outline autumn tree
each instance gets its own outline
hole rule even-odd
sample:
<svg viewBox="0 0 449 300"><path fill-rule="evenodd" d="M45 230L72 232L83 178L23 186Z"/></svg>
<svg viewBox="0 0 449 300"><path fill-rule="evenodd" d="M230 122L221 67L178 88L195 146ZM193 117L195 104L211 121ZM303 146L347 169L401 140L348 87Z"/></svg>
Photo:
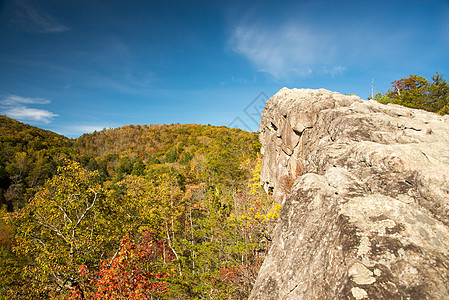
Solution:
<svg viewBox="0 0 449 300"><path fill-rule="evenodd" d="M22 268L27 264L27 258L18 254L13 252L11 248L15 246L14 234L15 228L10 223L8 219L10 218L5 211L0 209L0 299L23 299L27 294L28 289L25 281L21 274Z"/></svg>
<svg viewBox="0 0 449 300"><path fill-rule="evenodd" d="M416 75L411 75L407 78L402 78L392 82L392 89L388 90L385 94L379 93L375 95L374 99L382 103L386 104L390 103L397 104L412 108L423 109L429 111L438 113L442 115L449 113L449 85L442 75L437 72L436 74L432 76L431 81L429 81L424 77Z"/></svg>
<svg viewBox="0 0 449 300"><path fill-rule="evenodd" d="M130 299L135 300L158 299L165 298L168 290L169 282L167 281L173 271L171 261L174 257L172 253L163 241L156 239L149 231L144 233L143 238L141 242L137 242L128 237L122 238L119 250L109 259L102 261L99 271L91 271L85 266L80 266L80 275L92 285L92 289L86 293L77 287L72 287L69 299Z"/></svg>
<svg viewBox="0 0 449 300"><path fill-rule="evenodd" d="M83 290L86 284L79 275L79 266L87 266L91 269L100 264L100 259L108 254L110 244L117 236L114 231L115 227L108 218L108 206L105 202L103 192L98 182L98 173L85 171L78 163L69 162L66 166L58 168L58 174L46 182L16 220L17 228L17 252L24 256L33 258L33 262L24 269L24 273L35 287L36 291L48 294L61 292L74 286L78 286Z"/></svg>

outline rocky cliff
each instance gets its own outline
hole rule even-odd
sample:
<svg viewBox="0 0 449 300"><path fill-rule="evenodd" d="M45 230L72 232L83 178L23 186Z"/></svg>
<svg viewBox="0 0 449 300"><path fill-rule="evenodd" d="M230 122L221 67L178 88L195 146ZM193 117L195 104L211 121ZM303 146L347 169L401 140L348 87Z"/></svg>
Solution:
<svg viewBox="0 0 449 300"><path fill-rule="evenodd" d="M449 117L392 105L385 105L325 90L291 90L284 88L267 101L260 125L260 136L263 154L261 181L266 190L272 193L283 204L272 245L260 271L250 299L449 299Z"/></svg>

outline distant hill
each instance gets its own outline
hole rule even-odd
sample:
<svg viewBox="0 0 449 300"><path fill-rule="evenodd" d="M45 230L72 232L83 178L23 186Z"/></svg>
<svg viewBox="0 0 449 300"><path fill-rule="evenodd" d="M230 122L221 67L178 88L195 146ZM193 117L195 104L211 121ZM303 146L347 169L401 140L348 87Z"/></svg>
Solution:
<svg viewBox="0 0 449 300"><path fill-rule="evenodd" d="M38 186L55 173L56 167L60 162L62 158L75 156L76 152L73 147L73 141L59 134L33 126L25 124L5 116L0 116L0 206L6 205L9 211L22 206L24 201L24 196L28 189Z"/></svg>
<svg viewBox="0 0 449 300"><path fill-rule="evenodd" d="M84 135L76 139L71 139L47 130L25 124L5 116L0 116L0 205L6 205L9 211L22 207L29 189L41 185L48 178L55 174L57 166L62 165L65 158L77 161L90 170L99 170L103 180L113 179L118 180L126 174L141 174L146 167L150 166L154 169L167 167L167 164L179 164L184 165L194 160L202 167L209 167L223 183L238 184L242 174L239 160L245 156L254 157L260 150L257 134L231 128L197 124L147 125L129 125L114 129L108 129Z"/></svg>
<svg viewBox="0 0 449 300"><path fill-rule="evenodd" d="M42 142L46 142L50 144L62 145L66 146L70 144L70 140L66 137L53 132L48 130L43 129L23 123L3 115L0 115L0 140L3 142L7 141L12 142L16 144L26 145L34 141L38 140Z"/></svg>
<svg viewBox="0 0 449 300"><path fill-rule="evenodd" d="M82 155L90 155L102 157L112 153L120 155L129 155L139 157L144 160L153 159L155 156L159 158L163 156L167 160L173 160L168 153L171 150L176 150L176 157L181 156L185 151L194 150L203 152L212 150L216 146L215 143L219 141L226 141L230 144L237 144L246 149L245 143L257 143L257 134L244 131L240 129L228 128L223 126L219 126L191 124L176 124L166 125L153 124L149 125L129 125L114 129L105 129L101 131L83 135L75 140L74 146L79 150Z"/></svg>
<svg viewBox="0 0 449 300"><path fill-rule="evenodd" d="M92 170L97 169L105 177L110 177L133 173L137 174L145 167L153 169L170 165L185 165L195 161L202 168L208 168L219 176L221 181L230 184L237 184L237 181L241 180L240 163L244 156L254 157L259 152L260 148L257 134L235 129L206 125L189 124L183 125L178 124L164 125L151 124L153 125L130 125L84 135L74 141L74 147L80 154L80 160L85 167Z"/></svg>

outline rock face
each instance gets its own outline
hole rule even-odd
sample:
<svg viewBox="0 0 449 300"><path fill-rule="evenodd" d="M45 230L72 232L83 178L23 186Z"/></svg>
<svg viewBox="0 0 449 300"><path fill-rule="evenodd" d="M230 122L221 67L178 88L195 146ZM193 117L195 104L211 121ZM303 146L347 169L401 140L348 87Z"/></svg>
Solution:
<svg viewBox="0 0 449 300"><path fill-rule="evenodd" d="M260 124L260 137L263 154L261 184L284 204L275 231L272 246L255 283L250 299L449 299L449 117L393 105L386 105L325 90L291 90L283 88L267 102ZM291 192L286 190L294 180Z"/></svg>

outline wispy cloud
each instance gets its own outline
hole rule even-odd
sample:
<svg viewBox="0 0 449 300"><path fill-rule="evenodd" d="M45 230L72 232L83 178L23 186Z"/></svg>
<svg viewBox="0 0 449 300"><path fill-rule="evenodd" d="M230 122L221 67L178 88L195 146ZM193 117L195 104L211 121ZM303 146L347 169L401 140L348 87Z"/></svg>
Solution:
<svg viewBox="0 0 449 300"><path fill-rule="evenodd" d="M378 63L402 53L407 48L403 45L410 45L412 29L407 29L407 26L390 28L382 22L376 22L374 18L369 19L356 16L345 19L340 18L340 8L336 6L337 11L320 14L323 3L315 7L311 4L303 9L297 8L298 14L293 15L284 11L283 17L274 21L267 20L268 15L251 13L243 16L231 26L229 41L229 45L234 52L246 58L258 71L267 73L276 78L289 79L314 75L336 77L346 73L351 67L359 62L374 62ZM309 17L317 14L316 18ZM357 9L361 9L360 4Z"/></svg>
<svg viewBox="0 0 449 300"><path fill-rule="evenodd" d="M346 71L347 67L339 66L335 66L331 68L323 67L321 70L321 71L323 74L327 74L331 76L332 77L334 77L344 73Z"/></svg>
<svg viewBox="0 0 449 300"><path fill-rule="evenodd" d="M45 33L56 33L66 31L70 29L61 23L52 16L41 9L37 8L36 6L32 5L30 1L22 0L17 0L12 2L10 6L12 22L23 29L30 32Z"/></svg>
<svg viewBox="0 0 449 300"><path fill-rule="evenodd" d="M230 41L233 49L236 53L243 55L254 64L258 71L269 73L275 77L288 77L292 75L298 76L307 76L314 72L321 72L335 75L344 71L346 67L340 66L326 65L334 50L331 42L331 38L318 32L292 24L285 24L279 28L265 28L259 24L250 25L244 24L236 27L233 33Z"/></svg>
<svg viewBox="0 0 449 300"><path fill-rule="evenodd" d="M27 104L49 104L51 101L47 99L41 98L28 98L22 97L15 95L9 95L9 96L2 100L0 104L7 105Z"/></svg>
<svg viewBox="0 0 449 300"><path fill-rule="evenodd" d="M30 105L35 104L48 104L52 101L42 98L30 98L22 97L14 95L10 95L0 101L0 106L2 110L2 113L12 118L24 121L31 121L42 122L47 124L51 122L53 118L59 116L47 110L28 107L24 104Z"/></svg>

